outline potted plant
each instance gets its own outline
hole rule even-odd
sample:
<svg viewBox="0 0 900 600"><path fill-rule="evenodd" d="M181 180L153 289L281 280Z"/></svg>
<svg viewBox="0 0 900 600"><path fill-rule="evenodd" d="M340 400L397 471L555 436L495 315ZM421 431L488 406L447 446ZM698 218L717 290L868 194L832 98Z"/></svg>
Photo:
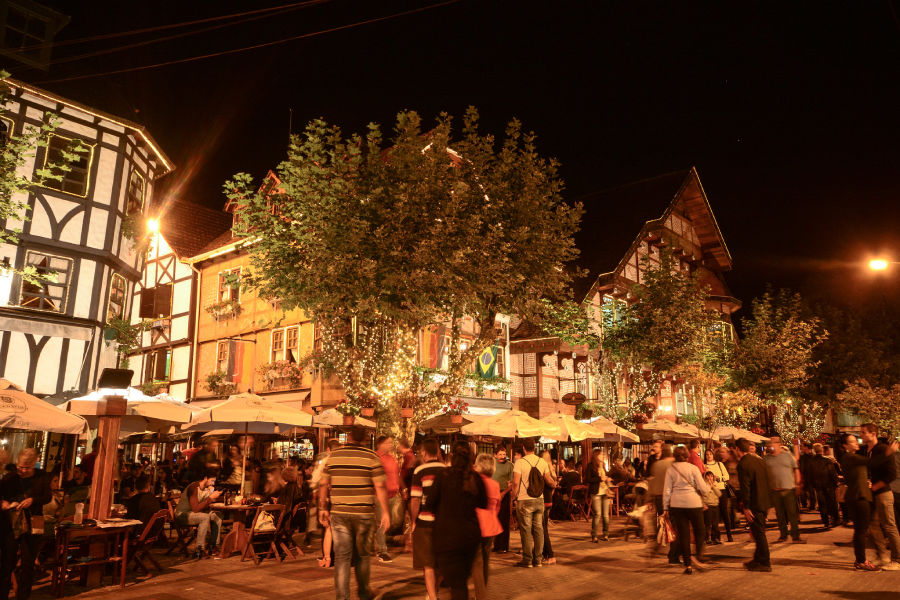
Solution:
<svg viewBox="0 0 900 600"><path fill-rule="evenodd" d="M462 423L462 415L468 412L468 403L461 398L457 398L451 401L443 407L444 414L450 415L451 423L458 424Z"/></svg>
<svg viewBox="0 0 900 600"><path fill-rule="evenodd" d="M375 399L374 395L371 395L367 398L360 398L358 401L361 407L361 417L373 417L375 410Z"/></svg>
<svg viewBox="0 0 900 600"><path fill-rule="evenodd" d="M354 404L350 403L347 399L343 399L336 405L335 410L339 413L343 415L343 425L349 426L354 425L355 417L360 414L360 408Z"/></svg>

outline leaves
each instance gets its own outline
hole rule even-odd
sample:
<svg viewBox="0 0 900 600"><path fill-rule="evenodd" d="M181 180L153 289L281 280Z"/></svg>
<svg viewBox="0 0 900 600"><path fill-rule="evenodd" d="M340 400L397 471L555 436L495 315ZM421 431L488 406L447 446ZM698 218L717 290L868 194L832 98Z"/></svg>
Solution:
<svg viewBox="0 0 900 600"><path fill-rule="evenodd" d="M848 383L845 391L837 395L837 409L857 415L865 422L871 422L879 426L882 431L895 436L900 430L900 384L895 384L890 388L871 386L867 380L859 380L852 383Z"/></svg>

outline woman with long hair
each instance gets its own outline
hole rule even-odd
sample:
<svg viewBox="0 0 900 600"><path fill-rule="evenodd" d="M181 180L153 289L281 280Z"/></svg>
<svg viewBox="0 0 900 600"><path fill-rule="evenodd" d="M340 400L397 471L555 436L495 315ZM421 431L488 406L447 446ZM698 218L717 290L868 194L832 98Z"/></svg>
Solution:
<svg viewBox="0 0 900 600"><path fill-rule="evenodd" d="M467 581L472 569L475 556L481 546L481 529L475 509L486 509L488 504L486 490L482 479L472 468L472 455L468 442L458 441L453 446L449 467L436 474L426 502L427 510L435 515L433 539L436 567L450 587L452 600L464 600L468 598Z"/></svg>
<svg viewBox="0 0 900 600"><path fill-rule="evenodd" d="M548 526L549 516L552 506L552 499L555 488L545 485L543 496L544 501L543 522L543 534L544 540L542 554L542 563L550 565L557 563L552 548ZM558 475L549 451L544 450L539 457L546 463L551 475L554 480L558 480Z"/></svg>
<svg viewBox="0 0 900 600"><path fill-rule="evenodd" d="M698 468L688 462L690 454L687 448L680 446L673 451L675 462L666 472L663 494L663 502L664 514L671 513L672 523L676 531L676 544L680 545L682 559L685 567L684 574L692 574L691 541L691 529L693 529L697 558L696 563L701 566L699 559L702 555L705 536L703 496L710 491L708 486Z"/></svg>
<svg viewBox="0 0 900 600"><path fill-rule="evenodd" d="M480 475L485 486L488 502L487 509L475 509L480 524L482 539L480 551L476 553L472 574L475 586L476 600L484 600L488 599L487 585L489 577L489 561L494 538L504 530L498 518L501 501L499 483L492 479L496 466L494 457L486 453L481 453L476 458L474 468Z"/></svg>
<svg viewBox="0 0 900 600"><path fill-rule="evenodd" d="M844 501L852 521L854 531L853 542L855 557L854 569L864 571L880 571L881 569L866 559L866 535L870 526L872 496L868 477L869 469L880 466L890 460L894 460L892 455L898 448L898 441L891 444L885 453L868 458L858 454L859 442L854 434L842 433L835 445L835 455L841 467L847 489L845 493Z"/></svg>
<svg viewBox="0 0 900 600"><path fill-rule="evenodd" d="M609 541L610 506L611 500L608 494L608 483L612 481L607 474L603 460L604 455L601 449L594 449L588 469L588 474L584 481L589 485L589 492L593 514L591 536L591 542L597 544L598 540ZM602 537L598 537L598 532L602 518L603 532Z"/></svg>

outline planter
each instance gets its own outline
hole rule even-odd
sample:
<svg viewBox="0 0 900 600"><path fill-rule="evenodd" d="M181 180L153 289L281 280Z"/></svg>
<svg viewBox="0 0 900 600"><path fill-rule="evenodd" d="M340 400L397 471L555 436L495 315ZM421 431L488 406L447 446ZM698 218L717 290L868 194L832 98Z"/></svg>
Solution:
<svg viewBox="0 0 900 600"><path fill-rule="evenodd" d="M450 415L450 419L451 423L456 424L461 424L462 422L462 415Z"/></svg>
<svg viewBox="0 0 900 600"><path fill-rule="evenodd" d="M636 423L636 428L639 430L643 430L644 428L644 423Z"/></svg>
<svg viewBox="0 0 900 600"><path fill-rule="evenodd" d="M362 408L361 411L361 416L366 417L370 417L374 416L374 408Z"/></svg>
<svg viewBox="0 0 900 600"><path fill-rule="evenodd" d="M353 415L344 415L343 418L343 425L346 426L351 426L354 424L355 418Z"/></svg>
<svg viewBox="0 0 900 600"><path fill-rule="evenodd" d="M588 410L583 410L582 413L581 417L582 419L586 419L588 420L592 418L593 414L593 410L591 409L586 409Z"/></svg>
<svg viewBox="0 0 900 600"><path fill-rule="evenodd" d="M401 408L401 417L404 418L412 418L413 416L413 409L411 408Z"/></svg>

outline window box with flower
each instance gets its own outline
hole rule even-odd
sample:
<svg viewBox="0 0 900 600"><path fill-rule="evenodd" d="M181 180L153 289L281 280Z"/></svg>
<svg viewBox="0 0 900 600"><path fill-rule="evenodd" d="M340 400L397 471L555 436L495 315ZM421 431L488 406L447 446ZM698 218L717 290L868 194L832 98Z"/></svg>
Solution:
<svg viewBox="0 0 900 600"><path fill-rule="evenodd" d="M468 412L469 404L461 398L456 398L445 405L442 410L444 414L449 415L451 419L451 423L458 424L462 423L462 416Z"/></svg>
<svg viewBox="0 0 900 600"><path fill-rule="evenodd" d="M233 317L239 315L242 311L242 310L239 300L235 299L227 299L219 302L213 303L206 306L205 309L212 317L218 320L224 317Z"/></svg>
<svg viewBox="0 0 900 600"><path fill-rule="evenodd" d="M360 407L352 403L346 399L342 399L335 407L336 412L343 415L343 424L347 426L354 425L355 417L359 415L361 411Z"/></svg>
<svg viewBox="0 0 900 600"><path fill-rule="evenodd" d="M270 363L266 363L258 367L257 372L263 381L267 390L286 387L293 389L301 387L303 376L303 370L299 364L286 360L277 360Z"/></svg>

